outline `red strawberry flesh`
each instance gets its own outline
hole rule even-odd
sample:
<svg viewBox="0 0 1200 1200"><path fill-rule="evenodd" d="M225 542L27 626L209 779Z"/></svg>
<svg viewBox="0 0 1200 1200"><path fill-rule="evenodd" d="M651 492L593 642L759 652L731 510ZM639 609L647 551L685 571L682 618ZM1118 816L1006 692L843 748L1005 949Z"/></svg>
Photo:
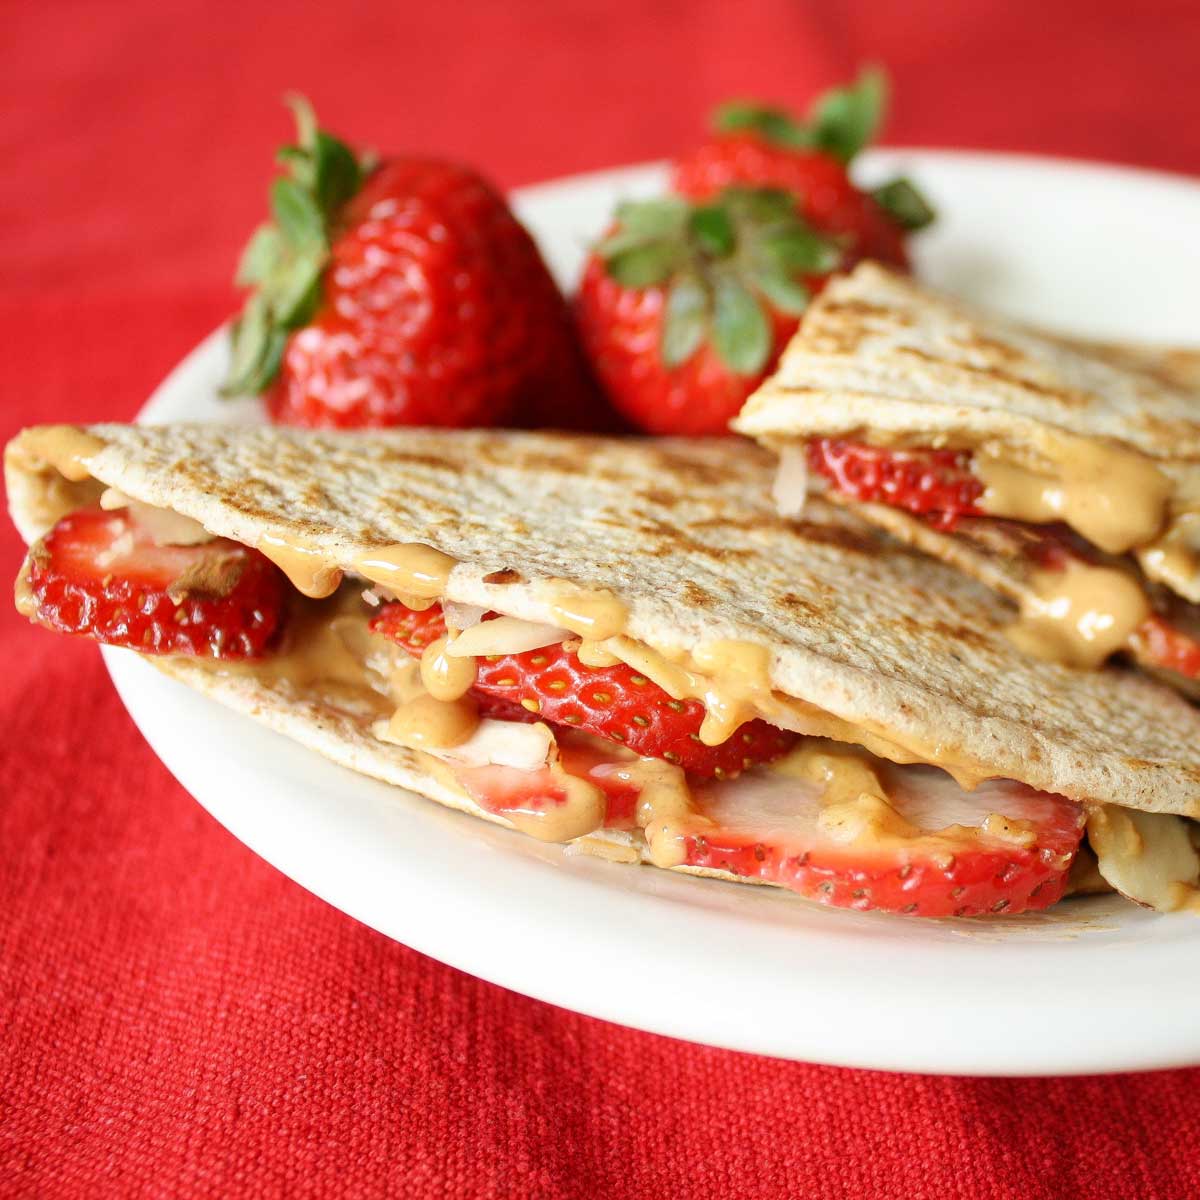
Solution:
<svg viewBox="0 0 1200 1200"><path fill-rule="evenodd" d="M747 776L734 788L701 787L695 790L696 805L716 826L688 839L687 860L690 865L718 868L740 876L772 881L826 905L937 917L1011 913L1048 907L1063 896L1071 859L1082 837L1083 810L1063 797L1038 792L1011 781L989 781L966 793L945 773L933 767L900 767L881 762L876 764L891 806L922 835L892 840L840 843L819 828L820 796L810 784L766 771ZM984 833L979 827L992 812L1022 822L1034 838L1028 846ZM947 843L935 833L956 824L966 831Z"/></svg>
<svg viewBox="0 0 1200 1200"><path fill-rule="evenodd" d="M87 507L62 518L30 552L28 576L30 618L58 632L88 636L107 644L132 648L144 653L240 659L259 657L267 651L281 625L287 585L282 572L257 551L222 538L191 546L160 545L126 510L110 511Z"/></svg>
<svg viewBox="0 0 1200 1200"><path fill-rule="evenodd" d="M987 781L974 792L965 792L945 773L933 767L895 765L876 761L875 766L893 810L916 830L904 838L862 838L842 843L821 828L822 796L815 785L764 768L751 771L734 780L691 783L693 810L706 822L684 838L684 863L782 886L829 906L930 917L1012 914L1048 908L1064 896L1070 864L1083 836L1083 810L1074 802L1009 781ZM456 770L456 777L483 808L502 816L526 815L566 801L563 787L550 770L526 771L491 766ZM628 762L605 758L603 752L568 730L559 737L563 769L601 787L608 808L603 828L624 831L635 829L639 788L628 780ZM1021 832L1018 841L989 832L981 826L995 813Z"/></svg>
<svg viewBox="0 0 1200 1200"><path fill-rule="evenodd" d="M977 503L984 491L984 484L970 471L970 453L965 451L924 449L898 450L876 447L843 439L817 438L808 443L809 466L829 480L841 494L863 501L887 504L928 518L936 526L949 531L962 516L983 514Z"/></svg>
<svg viewBox="0 0 1200 1200"><path fill-rule="evenodd" d="M579 425L579 411L595 405L574 338L568 310L531 237L495 190L473 170L437 160L389 159L380 165L340 213L322 283L322 303L309 323L289 337L278 376L266 394L268 409L276 422L321 427L376 427L396 425L484 426L502 423L532 408L547 425Z"/></svg>
<svg viewBox="0 0 1200 1200"><path fill-rule="evenodd" d="M527 652L478 658L475 695L523 709L540 721L600 735L642 756L662 758L699 777L731 777L754 764L769 761L786 751L797 737L758 719L744 723L721 745L707 747L698 738L706 707L695 699L677 700L624 663L598 668L584 666L575 653L561 644ZM371 628L396 642L415 657L446 630L440 606L416 613L395 602L383 606L371 620Z"/></svg>

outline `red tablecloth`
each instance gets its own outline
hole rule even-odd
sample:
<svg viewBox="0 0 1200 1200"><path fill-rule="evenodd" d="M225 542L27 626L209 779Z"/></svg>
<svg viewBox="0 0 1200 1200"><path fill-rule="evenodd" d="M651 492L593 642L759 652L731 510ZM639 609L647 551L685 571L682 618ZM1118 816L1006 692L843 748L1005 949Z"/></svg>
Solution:
<svg viewBox="0 0 1200 1200"><path fill-rule="evenodd" d="M897 1076L787 1064L672 1042L559 1011L457 973L366 930L287 881L212 822L159 765L120 707L93 648L37 633L6 611L0 618L0 1014L0 1194L7 1196L642 1196L1179 1197L1200 1194L1200 1075L1194 1072L1089 1080L989 1081ZM45 2L0 7L0 331L5 365L0 435L40 419L130 417L153 385L232 305L227 282L238 246L261 213L269 153L288 128L277 98L289 86L308 91L327 122L383 147L432 149L476 162L506 184L665 154L695 135L707 106L731 92L800 100L869 57L891 63L896 86L892 141L1009 148L1094 156L1200 173L1200 9L1193 3L824 2L476 4ZM19 542L3 528L0 562L15 571Z"/></svg>

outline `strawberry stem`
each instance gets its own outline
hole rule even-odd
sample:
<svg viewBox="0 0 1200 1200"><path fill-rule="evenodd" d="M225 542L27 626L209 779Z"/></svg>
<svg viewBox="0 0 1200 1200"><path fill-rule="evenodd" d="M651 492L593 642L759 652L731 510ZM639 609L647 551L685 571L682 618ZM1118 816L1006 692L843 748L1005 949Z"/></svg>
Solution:
<svg viewBox="0 0 1200 1200"><path fill-rule="evenodd" d="M253 289L232 328L231 368L221 390L223 395L257 394L265 390L277 375L288 334L308 323L320 305L322 276L328 262L331 232L345 203L358 192L374 160L358 158L347 145L318 126L313 108L304 97L293 94L285 98L296 119L297 143L280 148L276 159L285 172L272 182L269 195L272 219L257 229L242 254L235 278L238 286Z"/></svg>

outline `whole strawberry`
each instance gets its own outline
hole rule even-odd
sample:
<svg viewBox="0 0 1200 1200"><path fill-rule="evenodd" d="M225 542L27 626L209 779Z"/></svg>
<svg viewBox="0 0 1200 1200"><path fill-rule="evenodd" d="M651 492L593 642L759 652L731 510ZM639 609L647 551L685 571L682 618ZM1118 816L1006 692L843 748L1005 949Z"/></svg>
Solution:
<svg viewBox="0 0 1200 1200"><path fill-rule="evenodd" d="M860 150L872 140L882 122L886 101L886 81L879 70L866 70L855 84L828 92L815 101L805 121L798 121L783 111L738 101L718 108L712 119L712 134L692 152L676 159L672 167L672 188L681 194L701 200L732 185L780 187L795 194L802 215L816 228L842 238L845 270L861 259L872 258L902 268L908 267L905 233L923 227L934 218L930 207L908 180L896 179L869 193L858 189L850 179L848 167Z"/></svg>
<svg viewBox="0 0 1200 1200"><path fill-rule="evenodd" d="M572 424L589 394L566 306L530 237L495 190L472 169L450 163L420 158L360 160L345 144L318 128L308 103L295 99L299 143L280 152L287 173L274 181L271 192L272 221L257 230L244 255L236 279L255 288L234 328L233 362L225 393L262 393L275 421L311 426L494 425L535 412L542 424Z"/></svg>
<svg viewBox="0 0 1200 1200"><path fill-rule="evenodd" d="M614 405L637 427L653 434L722 435L751 392L757 387L796 328L813 290L841 262L840 243L812 228L799 213L793 193L771 188L729 188L709 202L695 203L676 197L622 204L613 228L594 250L586 266L576 301L577 326L593 367Z"/></svg>

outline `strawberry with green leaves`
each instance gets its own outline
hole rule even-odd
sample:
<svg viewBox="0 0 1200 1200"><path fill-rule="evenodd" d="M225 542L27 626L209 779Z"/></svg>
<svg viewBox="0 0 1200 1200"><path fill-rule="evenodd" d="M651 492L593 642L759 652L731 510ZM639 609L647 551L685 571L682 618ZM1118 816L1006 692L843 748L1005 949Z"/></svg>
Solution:
<svg viewBox="0 0 1200 1200"><path fill-rule="evenodd" d="M816 229L798 212L793 194L782 189L730 187L709 201L695 202L677 196L621 204L609 234L596 246L586 266L576 301L577 324L592 365L615 407L636 426L650 433L698 436L725 433L729 422L774 364L815 290L843 258L840 242Z"/></svg>
<svg viewBox="0 0 1200 1200"><path fill-rule="evenodd" d="M576 424L591 395L565 304L531 239L496 191L470 168L431 159L399 157L377 161L356 155L347 145L318 127L308 103L295 99L299 140L279 153L284 172L270 187L272 219L255 233L242 258L237 282L253 290L233 330L233 360L224 391L230 394L262 393L272 417L281 423L340 427L412 424L453 426L492 425L523 418L546 424Z"/></svg>
<svg viewBox="0 0 1200 1200"><path fill-rule="evenodd" d="M934 214L928 203L910 181L899 177L868 192L857 188L848 174L856 155L874 139L884 119L887 97L886 78L878 69L866 69L852 86L834 89L817 98L803 121L783 111L749 102L731 102L715 110L711 134L699 147L673 161L672 189L696 200L712 196L731 186L772 186L795 194L800 212L814 227L839 237L844 251L843 270L868 257L902 268L909 264L904 235L931 223Z"/></svg>
<svg viewBox="0 0 1200 1200"><path fill-rule="evenodd" d="M595 249L586 266L576 304L577 321L593 367L616 407L636 426L654 434L719 435L776 362L811 297L833 270L847 270L866 257L907 268L906 234L932 221L932 210L910 182L898 178L869 193L855 187L848 166L880 127L887 93L883 74L868 70L854 84L819 97L803 123L778 110L739 102L717 110L713 134L695 151L676 160L672 169L673 198L620 205L614 227Z"/></svg>

